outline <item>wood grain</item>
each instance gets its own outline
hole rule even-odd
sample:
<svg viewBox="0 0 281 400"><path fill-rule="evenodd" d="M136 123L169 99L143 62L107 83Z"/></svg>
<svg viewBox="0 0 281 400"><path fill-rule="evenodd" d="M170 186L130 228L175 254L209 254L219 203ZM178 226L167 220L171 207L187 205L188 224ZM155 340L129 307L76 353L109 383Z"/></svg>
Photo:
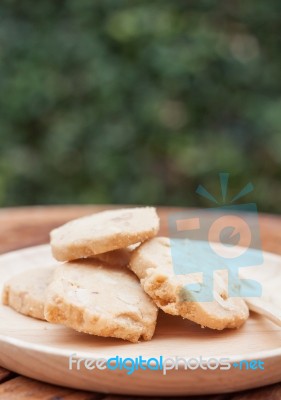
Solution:
<svg viewBox="0 0 281 400"><path fill-rule="evenodd" d="M95 400L100 398L99 394L92 393L62 388L54 385L51 385L37 381L23 377L17 377L0 385L0 400L24 400L22 399L31 400L63 400L65 399L70 400L74 399L79 400Z"/></svg>
<svg viewBox="0 0 281 400"><path fill-rule="evenodd" d="M62 206L9 208L0 210L0 253L4 253L8 251L48 242L49 236L49 231L53 228L71 219L108 208L110 206ZM109 400L128 399L141 399L138 397L128 397L80 392L73 390L65 389L39 382L23 377L14 377L14 374L0 368L0 383L4 381L0 386L0 400L27 399L48 399L53 400L64 399L105 399ZM269 251L281 254L281 231L280 226L281 220L281 216L265 215L260 215L259 219L262 243L263 249ZM267 387L244 392L222 395L204 396L200 396L200 399L219 400L256 400L265 399L277 400L281 399L281 384L276 384ZM163 221L161 230L161 234L167 234L168 230L167 225L167 218L171 208L158 208ZM199 399L193 396L188 398L191 399Z"/></svg>

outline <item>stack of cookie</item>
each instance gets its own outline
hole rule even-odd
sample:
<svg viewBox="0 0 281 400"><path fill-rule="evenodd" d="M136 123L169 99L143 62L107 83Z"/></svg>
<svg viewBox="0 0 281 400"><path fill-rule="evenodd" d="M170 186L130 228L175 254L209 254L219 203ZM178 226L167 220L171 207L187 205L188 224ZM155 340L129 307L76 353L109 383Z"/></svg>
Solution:
<svg viewBox="0 0 281 400"><path fill-rule="evenodd" d="M167 313L189 319L205 327L216 329L240 327L248 317L248 309L244 301L238 298L234 299L227 298L224 283L217 285L214 301L199 303L188 292L184 300L182 294L190 277L174 274L170 248L170 242L168 238L155 237L159 229L159 219L153 206L106 211L71 221L51 232L51 245L53 256L59 261L56 265L35 270L30 270L12 278L4 287L3 302L22 314L56 323L63 324L78 331L100 336L121 338L135 343L141 339L150 340L154 333L159 308Z"/></svg>

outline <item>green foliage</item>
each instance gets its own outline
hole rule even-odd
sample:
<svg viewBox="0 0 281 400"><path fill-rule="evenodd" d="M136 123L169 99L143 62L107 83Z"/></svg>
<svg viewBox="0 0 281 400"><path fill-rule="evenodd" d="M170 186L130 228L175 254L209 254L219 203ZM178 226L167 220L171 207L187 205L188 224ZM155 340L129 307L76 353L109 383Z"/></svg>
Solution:
<svg viewBox="0 0 281 400"><path fill-rule="evenodd" d="M212 0L184 1L119 1L109 0L29 1L2 0L0 7L0 205L65 203L151 203L167 205L210 206L207 202L195 194L197 185L202 184L219 197L218 172L231 172L230 195L235 194L250 180L256 188L244 201L256 201L260 210L281 212L281 201L281 2L273 0L216 1Z"/></svg>

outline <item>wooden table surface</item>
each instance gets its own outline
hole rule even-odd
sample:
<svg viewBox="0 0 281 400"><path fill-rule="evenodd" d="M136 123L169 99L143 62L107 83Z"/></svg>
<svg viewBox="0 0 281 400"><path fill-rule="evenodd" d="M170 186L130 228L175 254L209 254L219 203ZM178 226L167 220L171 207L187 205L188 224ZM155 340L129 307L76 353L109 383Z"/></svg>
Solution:
<svg viewBox="0 0 281 400"><path fill-rule="evenodd" d="M40 207L29 207L0 209L0 253L49 242L48 241L48 234L51 229L71 219L94 212L109 208L108 206L57 206L47 207L44 206ZM0 400L26 399L43 400L74 400L107 399L105 400L133 399L133 397L118 396L85 392L54 386L17 375L0 367ZM281 216L265 215L260 214L259 219L263 249L269 251L281 254ZM228 399L235 400L281 400L281 383L266 387L238 393L217 395L194 397L185 397L189 399L224 400ZM168 213L173 209L169 208L161 207L158 210L162 223L160 234L167 235L167 226L166 222Z"/></svg>

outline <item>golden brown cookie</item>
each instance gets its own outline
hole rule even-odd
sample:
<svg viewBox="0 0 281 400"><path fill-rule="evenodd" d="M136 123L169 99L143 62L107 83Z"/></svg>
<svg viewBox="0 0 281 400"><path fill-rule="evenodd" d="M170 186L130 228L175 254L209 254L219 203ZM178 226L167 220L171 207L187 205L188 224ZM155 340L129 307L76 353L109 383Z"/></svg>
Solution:
<svg viewBox="0 0 281 400"><path fill-rule="evenodd" d="M39 319L44 320L45 291L48 285L51 281L54 270L55 267L47 267L43 268L38 268L25 271L11 278L4 286L2 297L3 304L7 305L22 314Z"/></svg>
<svg viewBox="0 0 281 400"><path fill-rule="evenodd" d="M60 261L68 261L81 258L85 258L118 249L121 249L133 244L144 241L156 235L159 229L159 220L154 207L141 207L137 208L120 209L105 211L71 221L51 232L51 246L54 257Z"/></svg>
<svg viewBox="0 0 281 400"><path fill-rule="evenodd" d="M117 266L118 267L124 267L128 266L132 253L138 246L141 243L137 243L137 244L129 246L123 249L120 249L114 250L104 253L99 254L93 257L99 260L108 264Z"/></svg>
<svg viewBox="0 0 281 400"><path fill-rule="evenodd" d="M142 338L149 341L152 337L155 329L158 309L150 298L143 290L134 274L126 268L121 268L107 265L97 260L89 259L62 264L56 268L53 280L46 293L45 318L50 322L63 324L78 331L100 336L120 338L133 342L137 342Z"/></svg>
<svg viewBox="0 0 281 400"><path fill-rule="evenodd" d="M215 280L214 296L214 300L210 302L200 302L194 301L194 294L186 289L186 285L196 281L200 285L200 273L198 276L182 275L175 275L172 261L170 239L162 237L156 237L144 243L137 248L132 255L129 267L138 277L144 290L164 312L174 315L178 315L188 319L197 323L204 327L221 330L225 328L238 328L245 322L249 315L249 311L247 306L243 299L239 298L227 298L226 287L223 281L217 276Z"/></svg>

